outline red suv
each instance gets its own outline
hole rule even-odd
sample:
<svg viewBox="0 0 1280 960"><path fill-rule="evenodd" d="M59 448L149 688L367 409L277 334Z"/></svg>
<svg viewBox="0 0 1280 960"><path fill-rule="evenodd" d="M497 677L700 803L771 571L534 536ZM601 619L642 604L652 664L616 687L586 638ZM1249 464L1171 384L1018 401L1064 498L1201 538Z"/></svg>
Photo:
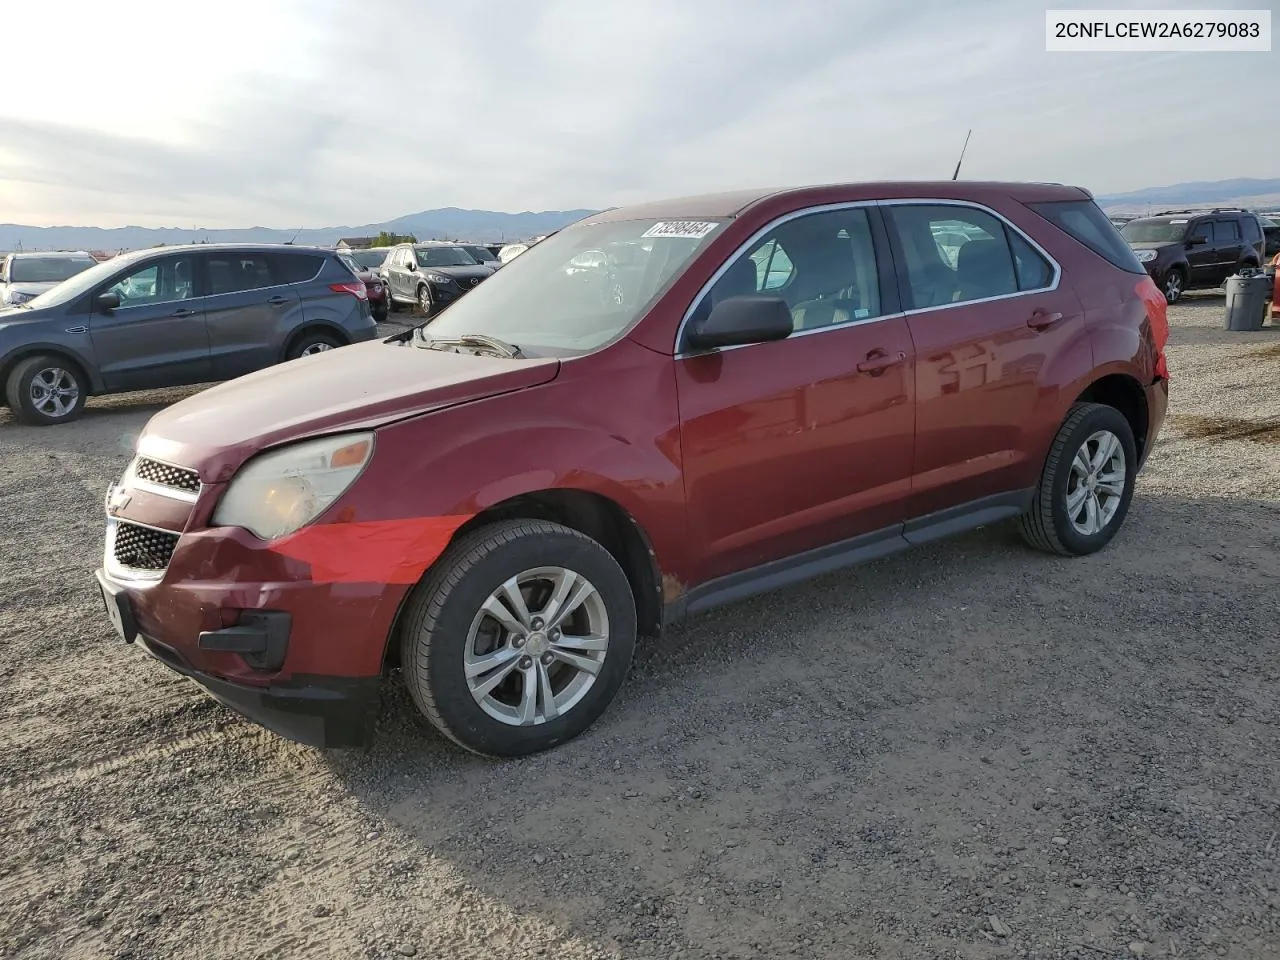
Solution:
<svg viewBox="0 0 1280 960"><path fill-rule="evenodd" d="M108 496L105 562L97 577L116 630L224 702L282 734L313 745L348 746L367 740L382 675L398 663L414 701L441 732L481 755L519 755L547 748L577 735L601 715L624 680L636 642L685 615L1009 517L1033 546L1071 557L1099 551L1117 532L1168 405L1165 300L1086 190L1059 185L940 182L859 184L695 197L608 211L547 238L423 326L389 338L294 361L214 387L155 415L138 441L137 456Z"/></svg>

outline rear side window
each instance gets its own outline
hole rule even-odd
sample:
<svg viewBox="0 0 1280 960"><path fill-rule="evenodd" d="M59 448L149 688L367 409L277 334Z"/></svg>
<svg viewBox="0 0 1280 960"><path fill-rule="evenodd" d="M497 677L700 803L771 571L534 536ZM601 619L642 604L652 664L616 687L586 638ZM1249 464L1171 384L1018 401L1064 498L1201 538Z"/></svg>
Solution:
<svg viewBox="0 0 1280 960"><path fill-rule="evenodd" d="M274 279L268 255L259 253L208 254L207 261L210 295L218 295L248 291L275 285L278 281Z"/></svg>
<svg viewBox="0 0 1280 960"><path fill-rule="evenodd" d="M1041 254L1037 251L1019 234L1011 230L1006 230L1013 256L1019 291L1032 291L1048 287L1052 284L1053 269Z"/></svg>
<svg viewBox="0 0 1280 960"><path fill-rule="evenodd" d="M1069 235L1120 269L1136 274L1145 274L1145 270L1119 232L1097 205L1093 201L1082 200L1078 201L1057 201L1029 204L1031 208Z"/></svg>
<svg viewBox="0 0 1280 960"><path fill-rule="evenodd" d="M1016 274L1014 257L1003 222L992 214L974 208L952 205L901 204L887 207L890 228L902 256L911 304L917 309L1010 295L1019 292L1020 284Z"/></svg>
<svg viewBox="0 0 1280 960"><path fill-rule="evenodd" d="M1217 243L1224 243L1241 240L1238 222L1234 221L1214 221L1213 227L1214 235L1214 241Z"/></svg>
<svg viewBox="0 0 1280 960"><path fill-rule="evenodd" d="M291 253L273 253L270 258L272 262L272 270L277 283L288 284L304 282L313 279L320 271L323 259L319 254Z"/></svg>

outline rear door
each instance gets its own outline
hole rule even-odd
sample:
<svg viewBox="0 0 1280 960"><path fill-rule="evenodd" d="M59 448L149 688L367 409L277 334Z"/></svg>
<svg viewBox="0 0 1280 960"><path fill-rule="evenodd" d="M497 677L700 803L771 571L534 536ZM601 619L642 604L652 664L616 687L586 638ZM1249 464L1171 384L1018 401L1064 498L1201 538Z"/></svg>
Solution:
<svg viewBox="0 0 1280 960"><path fill-rule="evenodd" d="M289 284L276 254L263 251L244 250L201 254L209 294L206 309L212 369L215 379L230 379L270 365L282 359L284 332L293 328L301 320L301 305L297 289Z"/></svg>
<svg viewBox="0 0 1280 960"><path fill-rule="evenodd" d="M1244 240L1241 234L1239 222L1235 219L1216 219L1212 223L1213 241L1217 263L1216 280L1220 283L1233 274L1242 257L1244 250Z"/></svg>
<svg viewBox="0 0 1280 960"><path fill-rule="evenodd" d="M197 256L188 253L154 259L135 267L94 294L113 292L120 297L120 306L108 312L95 304L90 320L90 337L105 386L112 391L143 389L206 382L213 379L205 314L205 298L199 294Z"/></svg>
<svg viewBox="0 0 1280 960"><path fill-rule="evenodd" d="M1036 480L1041 464L1032 460L1027 437L1041 388L1041 372L1050 359L1083 331L1083 308L1074 293L1059 281L1061 271L1045 252L994 212L974 204L943 200L884 204L907 321L915 351L916 430L910 518L917 519L951 509L1005 508Z"/></svg>

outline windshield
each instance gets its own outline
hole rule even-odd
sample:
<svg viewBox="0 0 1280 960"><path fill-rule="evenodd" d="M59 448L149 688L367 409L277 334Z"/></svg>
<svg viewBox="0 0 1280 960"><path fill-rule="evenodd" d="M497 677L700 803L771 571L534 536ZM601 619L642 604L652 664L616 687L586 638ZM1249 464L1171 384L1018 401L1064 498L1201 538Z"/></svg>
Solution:
<svg viewBox="0 0 1280 960"><path fill-rule="evenodd" d="M484 247L470 245L462 248L480 262L496 261L497 259L491 251Z"/></svg>
<svg viewBox="0 0 1280 960"><path fill-rule="evenodd" d="M357 264L359 268L369 269L381 266L391 248L374 248L376 249L349 251L344 254Z"/></svg>
<svg viewBox="0 0 1280 960"><path fill-rule="evenodd" d="M26 282L33 283L61 282L96 265L94 258L87 257L18 257L11 260L9 280L16 283Z"/></svg>
<svg viewBox="0 0 1280 960"><path fill-rule="evenodd" d="M443 311L424 328L427 335L446 338L482 333L518 346L525 354L572 356L592 351L623 335L716 233L724 221L675 222L647 220L576 224L531 247Z"/></svg>
<svg viewBox="0 0 1280 960"><path fill-rule="evenodd" d="M1119 229L1125 240L1131 243L1175 242L1182 240L1186 232L1188 220L1132 220Z"/></svg>
<svg viewBox="0 0 1280 960"><path fill-rule="evenodd" d="M476 265L477 260L459 246L427 246L414 248L418 264L423 267L443 267Z"/></svg>
<svg viewBox="0 0 1280 960"><path fill-rule="evenodd" d="M153 251L143 251L133 255L121 255L88 268L28 302L25 306L35 309L63 305L95 288Z"/></svg>

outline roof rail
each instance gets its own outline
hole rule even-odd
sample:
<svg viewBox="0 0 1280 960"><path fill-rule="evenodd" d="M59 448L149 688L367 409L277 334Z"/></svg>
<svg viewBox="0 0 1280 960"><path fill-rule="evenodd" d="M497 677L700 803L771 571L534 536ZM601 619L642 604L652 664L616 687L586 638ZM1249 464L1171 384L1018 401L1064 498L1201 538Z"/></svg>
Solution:
<svg viewBox="0 0 1280 960"><path fill-rule="evenodd" d="M1232 212L1237 212L1244 213L1251 212L1241 207L1218 207L1210 209L1200 208L1179 209L1163 210L1151 216L1162 216L1178 214L1212 214Z"/></svg>

